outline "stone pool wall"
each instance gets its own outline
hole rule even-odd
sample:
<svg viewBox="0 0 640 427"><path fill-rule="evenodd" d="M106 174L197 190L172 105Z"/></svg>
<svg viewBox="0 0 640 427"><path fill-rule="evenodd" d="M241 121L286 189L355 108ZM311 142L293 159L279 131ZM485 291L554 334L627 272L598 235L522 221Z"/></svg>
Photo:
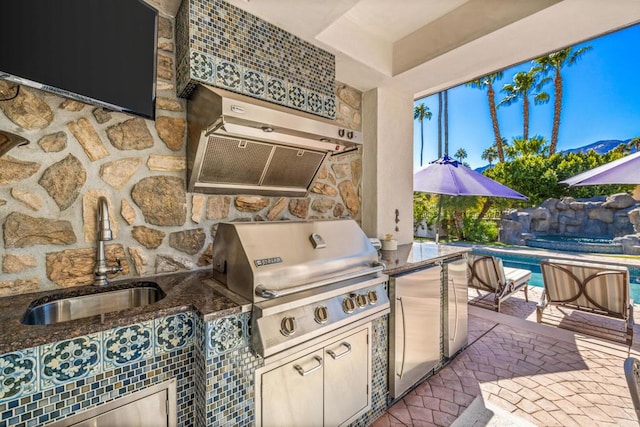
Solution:
<svg viewBox="0 0 640 427"><path fill-rule="evenodd" d="M499 239L502 243L524 245L527 239L533 239L537 235L551 234L572 237L584 236L609 237L622 245L624 254L640 254L640 203L628 194L624 193L585 199L576 199L569 197L558 199L552 198L547 200L537 207L511 210L506 212L501 221Z"/></svg>

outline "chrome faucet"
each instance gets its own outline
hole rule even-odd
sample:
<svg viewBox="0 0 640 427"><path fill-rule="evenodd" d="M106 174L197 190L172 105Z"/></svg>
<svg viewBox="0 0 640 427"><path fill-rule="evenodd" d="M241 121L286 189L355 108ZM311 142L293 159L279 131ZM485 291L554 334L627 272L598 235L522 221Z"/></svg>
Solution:
<svg viewBox="0 0 640 427"><path fill-rule="evenodd" d="M123 270L120 258L116 258L117 266L113 267L107 267L106 263L105 246L105 241L111 241L113 238L110 226L109 213L107 199L99 196L97 208L97 247L96 262L94 270L94 279L93 284L97 286L103 286L108 285L107 274L114 274Z"/></svg>

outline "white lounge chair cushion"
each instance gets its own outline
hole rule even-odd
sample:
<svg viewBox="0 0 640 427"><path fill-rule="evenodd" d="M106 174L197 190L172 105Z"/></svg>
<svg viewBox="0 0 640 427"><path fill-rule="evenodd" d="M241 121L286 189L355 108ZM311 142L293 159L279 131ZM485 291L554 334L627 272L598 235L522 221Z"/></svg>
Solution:
<svg viewBox="0 0 640 427"><path fill-rule="evenodd" d="M513 284L513 288L517 288L528 282L531 278L532 272L528 270L508 267L503 268L505 276L507 282Z"/></svg>

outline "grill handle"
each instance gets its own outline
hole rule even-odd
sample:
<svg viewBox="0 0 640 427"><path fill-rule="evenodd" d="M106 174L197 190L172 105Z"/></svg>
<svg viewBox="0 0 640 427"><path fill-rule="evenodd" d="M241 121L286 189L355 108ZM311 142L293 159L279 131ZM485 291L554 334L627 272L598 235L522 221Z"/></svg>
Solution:
<svg viewBox="0 0 640 427"><path fill-rule="evenodd" d="M260 297L267 299L272 299L283 296L332 283L339 281L346 280L379 272L385 269L384 265L377 263L375 263L373 267L365 270L361 270L336 277L334 277L282 290L269 289L260 283L255 289L255 294Z"/></svg>

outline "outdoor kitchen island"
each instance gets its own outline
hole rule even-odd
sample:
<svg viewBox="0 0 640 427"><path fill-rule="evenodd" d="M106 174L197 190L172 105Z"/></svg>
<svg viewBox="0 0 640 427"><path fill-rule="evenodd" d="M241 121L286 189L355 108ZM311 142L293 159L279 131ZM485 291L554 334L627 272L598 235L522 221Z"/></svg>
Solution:
<svg viewBox="0 0 640 427"><path fill-rule="evenodd" d="M4 378L0 405L1 421L20 426L42 425L71 420L73 416L123 400L148 390L167 389L166 396L175 395L168 411L177 418L177 426L253 425L256 421L256 372L265 367L264 359L256 356L252 349L250 332L251 304L232 294L207 271L145 278L156 283L167 296L155 304L105 316L101 320L94 317L46 326L21 325L20 319L31 301L57 292L53 291L0 299L2 330L0 337L0 372ZM365 426L385 412L389 403L387 378L388 364L388 314L367 322L356 323L347 333L330 334L321 357L337 361L350 360L343 353L353 353L369 346L366 356L371 406L353 422ZM466 253L465 249L443 246L430 248L416 244L401 246L395 254L403 259L385 270L394 276ZM68 292L81 294L92 291L91 287L81 287ZM305 373L315 366L302 364ZM383 295L378 293L378 302L384 301ZM110 286L121 286L117 281Z"/></svg>

